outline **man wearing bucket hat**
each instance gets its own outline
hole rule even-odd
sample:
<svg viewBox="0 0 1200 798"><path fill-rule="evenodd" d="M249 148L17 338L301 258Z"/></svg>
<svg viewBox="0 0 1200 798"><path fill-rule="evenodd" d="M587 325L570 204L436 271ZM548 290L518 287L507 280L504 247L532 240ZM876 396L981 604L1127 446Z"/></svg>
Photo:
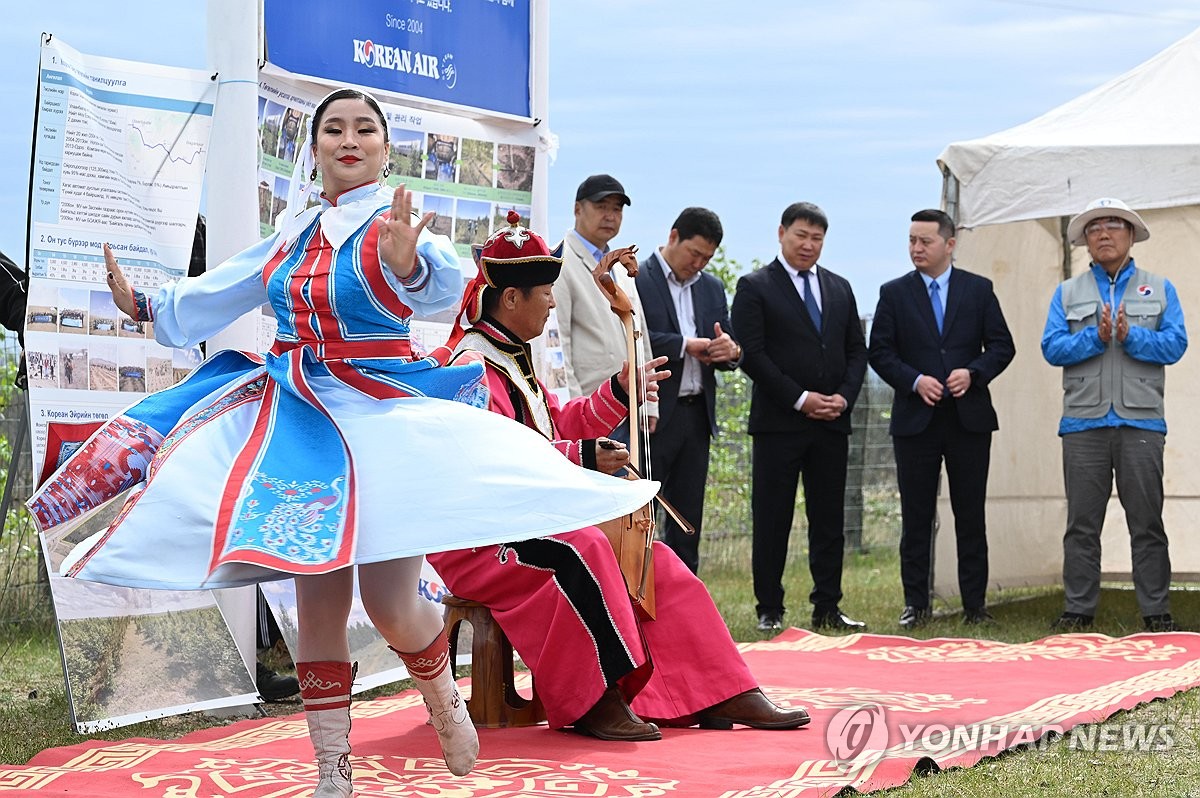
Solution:
<svg viewBox="0 0 1200 798"><path fill-rule="evenodd" d="M1132 244L1149 239L1150 232L1140 216L1119 199L1097 199L1069 223L1067 234L1071 245L1086 246L1092 261L1087 271L1062 283L1054 293L1042 339L1043 356L1051 365L1063 367L1064 403L1060 425L1067 510L1063 573L1066 608L1051 628L1069 631L1091 627L1100 595L1101 532L1114 477L1131 538L1133 584L1147 631L1176 631L1169 607L1171 572L1167 537L1163 523L1164 366L1177 362L1186 350L1187 338L1182 310L1174 286L1164 278L1141 269L1131 255Z"/></svg>
<svg viewBox="0 0 1200 798"><path fill-rule="evenodd" d="M760 692L704 585L663 542L653 543L656 620L642 620L636 615L611 544L597 527L586 528L553 537L435 554L427 558L453 594L485 604L532 672L551 728L571 726L578 732L610 741L651 741L663 736L655 720L664 725L727 729L737 724L764 729L794 729L810 722L806 710L780 708ZM481 274L466 288L462 310L471 328L451 335L455 363L483 359L489 409L537 430L577 465L611 473L628 465L628 451L604 437L625 418L629 381L627 365L588 395L560 404L534 376L528 342L540 335L555 301L551 289L563 262L537 234L517 225L519 217L512 213L509 227L495 233L477 254ZM646 364L646 399L651 399L668 371L657 371L665 356Z"/></svg>

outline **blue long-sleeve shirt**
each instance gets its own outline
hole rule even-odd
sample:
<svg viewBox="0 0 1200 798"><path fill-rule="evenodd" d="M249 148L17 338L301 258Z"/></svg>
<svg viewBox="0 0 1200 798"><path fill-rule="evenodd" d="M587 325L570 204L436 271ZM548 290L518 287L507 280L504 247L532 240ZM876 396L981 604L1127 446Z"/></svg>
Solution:
<svg viewBox="0 0 1200 798"><path fill-rule="evenodd" d="M1173 364L1181 358L1187 347L1187 336L1182 309L1175 289L1168 279L1163 281L1166 304L1157 331L1131 324L1122 347L1127 355L1140 361L1164 365ZM1102 354L1109 345L1102 342L1096 326L1090 326L1071 334L1062 303L1062 288L1060 284L1053 295L1041 343L1044 359L1053 366L1071 366ZM1111 405L1106 415L1100 418L1078 418L1064 415L1060 421L1059 435L1105 427L1127 426L1166 433L1165 419L1123 419ZM1125 289L1135 269L1135 263L1132 258L1119 273L1111 286L1108 273L1095 262L1090 267L1101 297L1111 297L1111 307L1115 309L1123 300ZM1112 345L1116 345L1115 330Z"/></svg>

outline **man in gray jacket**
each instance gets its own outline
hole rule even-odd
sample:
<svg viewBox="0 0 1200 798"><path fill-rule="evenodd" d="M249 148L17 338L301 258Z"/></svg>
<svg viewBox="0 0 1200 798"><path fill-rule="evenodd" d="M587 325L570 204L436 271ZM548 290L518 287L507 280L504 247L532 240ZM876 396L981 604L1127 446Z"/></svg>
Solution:
<svg viewBox="0 0 1200 798"><path fill-rule="evenodd" d="M1167 279L1140 269L1130 254L1133 243L1147 240L1151 234L1140 216L1120 200L1107 198L1095 200L1067 226L1070 243L1087 247L1092 261L1087 271L1059 285L1052 299L1042 341L1043 356L1051 365L1063 367L1064 403L1060 427L1068 518L1064 539L1065 610L1051 628L1070 631L1091 627L1100 595L1101 534L1114 476L1131 537L1133 580L1141 614L1147 631L1176 631L1169 609L1171 569L1163 518L1163 455L1166 431L1164 409L1165 365L1177 362L1186 350L1187 338L1182 310L1174 287Z"/></svg>
<svg viewBox="0 0 1200 798"><path fill-rule="evenodd" d="M627 356L623 325L593 280L592 271L609 248L609 242L620 233L624 207L632 204L621 183L608 174L588 176L578 187L574 207L575 225L564 237L562 274L553 287L568 387L572 398L589 395L620 369ZM618 268L613 274L617 284L632 300L636 317L643 325L645 317L634 280ZM647 404L647 432L653 432L658 413L656 404ZM651 359L648 334L642 334L639 344L643 361ZM624 425L610 437L628 443L628 426Z"/></svg>

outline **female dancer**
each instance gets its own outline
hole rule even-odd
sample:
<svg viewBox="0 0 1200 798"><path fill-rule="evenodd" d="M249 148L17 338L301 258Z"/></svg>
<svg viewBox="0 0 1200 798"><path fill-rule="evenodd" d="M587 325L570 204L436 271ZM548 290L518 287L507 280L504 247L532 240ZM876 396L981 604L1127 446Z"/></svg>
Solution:
<svg viewBox="0 0 1200 798"><path fill-rule="evenodd" d="M106 424L48 480L28 504L42 529L70 520L136 484L111 526L78 545L61 567L67 575L118 585L171 589L217 588L295 576L299 618L298 675L319 771L318 798L351 796L348 734L352 667L345 630L357 564L360 595L373 624L404 663L425 699L449 769L459 776L471 770L478 752L478 739L455 686L440 613L417 595L421 554L563 532L628 512L651 499L655 483L632 483L572 467L534 432L472 406L483 402L480 367L445 367L411 349L408 320L414 309L429 313L454 305L463 284L452 244L425 231L432 214L413 222L411 193L379 186L389 152L386 120L373 97L343 88L325 97L312 115L311 150L324 187L320 206L289 214L279 232L203 275L164 286L151 298L130 286L107 246L108 282L118 307L135 320L152 321L157 341L176 348L202 341L242 314L269 301L279 325L275 345L265 358L229 351L218 353L176 386L145 398ZM480 447L492 453L486 463L477 461Z"/></svg>

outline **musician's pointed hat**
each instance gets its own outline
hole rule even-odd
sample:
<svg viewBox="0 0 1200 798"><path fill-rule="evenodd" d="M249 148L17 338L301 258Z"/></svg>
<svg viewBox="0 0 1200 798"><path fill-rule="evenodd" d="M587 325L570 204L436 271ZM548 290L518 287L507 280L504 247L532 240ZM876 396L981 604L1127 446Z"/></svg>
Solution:
<svg viewBox="0 0 1200 798"><path fill-rule="evenodd" d="M517 211L511 209L506 216L507 226L497 229L482 246L473 244L472 253L480 273L465 287L459 311L455 318L454 327L446 345L433 353L441 362L444 350L453 350L464 333L461 321L465 316L467 325L474 325L481 319L483 310L483 292L488 288L528 287L553 283L561 272L563 244L559 243L554 249L550 249L542 237L520 224L521 218Z"/></svg>
<svg viewBox="0 0 1200 798"><path fill-rule="evenodd" d="M516 209L507 213L507 226L498 229L482 246L476 244L472 248L473 255L485 284L493 288L526 287L553 283L559 275L562 264L562 244L551 250L542 237L520 224L521 218Z"/></svg>

